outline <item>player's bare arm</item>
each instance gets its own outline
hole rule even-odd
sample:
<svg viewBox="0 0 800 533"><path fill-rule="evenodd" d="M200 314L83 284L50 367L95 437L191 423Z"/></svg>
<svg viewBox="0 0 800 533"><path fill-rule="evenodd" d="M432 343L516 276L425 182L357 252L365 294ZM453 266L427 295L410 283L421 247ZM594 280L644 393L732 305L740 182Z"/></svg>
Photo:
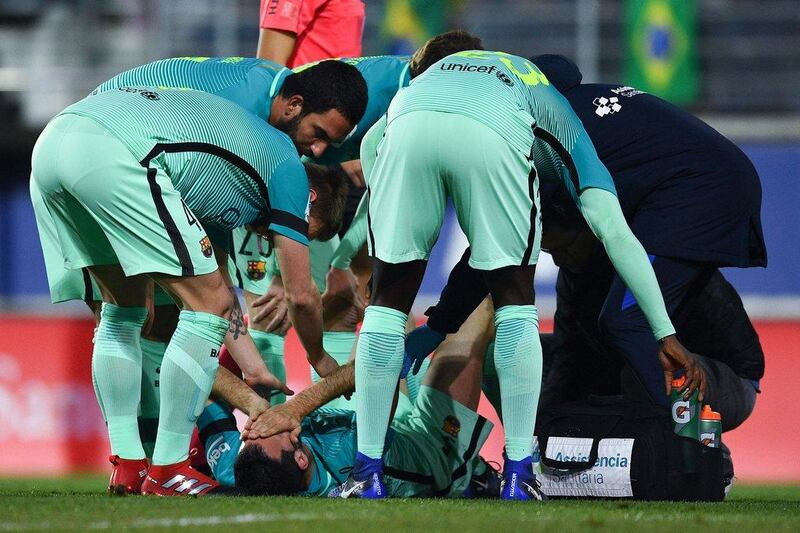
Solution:
<svg viewBox="0 0 800 533"><path fill-rule="evenodd" d="M278 389L287 394L292 394L291 390L283 383L270 373L252 339L247 333L247 327L244 322L244 316L232 281L227 270L227 257L223 250L217 250L216 253L221 274L230 294L231 302L231 313L229 329L225 339L225 345L242 371L246 383L251 386L262 385L272 389Z"/></svg>
<svg viewBox="0 0 800 533"><path fill-rule="evenodd" d="M212 397L226 401L232 407L240 410L249 416L254 419L267 410L270 406L268 401L257 394L240 379L226 368L221 366L218 370L211 392Z"/></svg>
<svg viewBox="0 0 800 533"><path fill-rule="evenodd" d="M300 393L284 404L275 407L257 417L250 417L242 434L242 440L265 438L287 431L291 432L295 440L299 432L302 419L316 409L342 395L352 392L355 387L355 375L354 364L351 362L336 369L328 376Z"/></svg>
<svg viewBox="0 0 800 533"><path fill-rule="evenodd" d="M273 61L282 65L286 65L294 49L297 37L295 33L289 31L265 28L260 28L257 52L257 58Z"/></svg>
<svg viewBox="0 0 800 533"><path fill-rule="evenodd" d="M310 263L308 247L281 235L274 234L274 243L280 269L283 274L284 287L290 318L306 351L308 360L320 376L327 376L338 366L335 360L322 348L322 307L319 292L310 275Z"/></svg>

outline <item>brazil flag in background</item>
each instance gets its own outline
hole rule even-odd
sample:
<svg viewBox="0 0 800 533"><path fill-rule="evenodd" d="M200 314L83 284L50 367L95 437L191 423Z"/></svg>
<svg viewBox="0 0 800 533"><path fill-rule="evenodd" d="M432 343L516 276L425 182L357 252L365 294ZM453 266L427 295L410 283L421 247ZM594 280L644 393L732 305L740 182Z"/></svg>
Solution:
<svg viewBox="0 0 800 533"><path fill-rule="evenodd" d="M627 0L625 5L626 25L626 83L666 99L677 104L692 104L698 94L698 80L696 60L696 33L695 22L696 0Z"/></svg>

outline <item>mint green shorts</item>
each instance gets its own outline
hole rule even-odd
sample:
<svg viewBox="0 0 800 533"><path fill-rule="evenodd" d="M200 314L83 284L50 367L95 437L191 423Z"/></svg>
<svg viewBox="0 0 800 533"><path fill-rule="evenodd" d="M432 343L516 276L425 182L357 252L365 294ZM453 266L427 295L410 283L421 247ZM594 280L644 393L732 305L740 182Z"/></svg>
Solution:
<svg viewBox="0 0 800 533"><path fill-rule="evenodd" d="M232 233L231 252L228 266L232 279L238 282L240 288L257 295L262 295L266 293L272 280L272 273L278 271L277 260L268 240L254 232L248 231L245 227L235 228ZM339 244L339 236L324 242L312 240L309 244L309 251L312 277L321 293L325 291L327 274L334 253Z"/></svg>
<svg viewBox="0 0 800 533"><path fill-rule="evenodd" d="M448 198L452 198L460 226L466 235L471 248L470 266L482 270L492 270L508 266L535 264L540 250L541 232L538 179L529 154L522 153L491 128L473 119L458 114L430 111L416 111L401 115L390 122L379 145L375 164L368 176L370 247L372 255L390 264L428 259L441 227Z"/></svg>
<svg viewBox="0 0 800 533"><path fill-rule="evenodd" d="M444 393L428 386L422 385L412 410L397 411L391 423L384 458L385 468L385 481L388 493L394 497L428 496L461 497L471 481L475 461L493 426L491 422Z"/></svg>
<svg viewBox="0 0 800 533"><path fill-rule="evenodd" d="M158 273L184 277L212 273L217 267L210 240L201 225L186 206L166 173L159 168L149 174L120 140L91 119L74 115L62 115L51 121L37 140L32 157L31 193L50 283L57 286L59 274L55 269L77 270L92 265L119 264L127 276L149 273ZM53 298L62 298L63 294L56 293Z"/></svg>

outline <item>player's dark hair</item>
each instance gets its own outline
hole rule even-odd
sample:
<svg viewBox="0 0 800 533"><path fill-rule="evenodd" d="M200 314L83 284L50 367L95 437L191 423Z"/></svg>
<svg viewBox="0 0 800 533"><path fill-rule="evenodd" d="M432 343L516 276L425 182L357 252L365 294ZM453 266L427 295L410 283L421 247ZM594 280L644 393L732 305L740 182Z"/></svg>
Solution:
<svg viewBox="0 0 800 533"><path fill-rule="evenodd" d="M252 496L262 496L295 495L305 489L303 472L296 463L294 457L294 450L284 450L281 454L280 460L276 461L268 456L258 444L249 444L242 449L237 458L234 469L236 487Z"/></svg>
<svg viewBox="0 0 800 533"><path fill-rule="evenodd" d="M320 234L314 238L319 241L327 241L334 237L342 226L349 186L347 176L339 166L325 166L306 162L304 164L310 187L316 191L317 195L316 199L311 205L310 214L322 221L323 225Z"/></svg>
<svg viewBox="0 0 800 533"><path fill-rule="evenodd" d="M361 73L352 65L337 60L325 60L291 75L286 78L279 92L282 97L287 98L296 95L302 96L304 101L302 115L306 115L310 113L323 113L333 109L337 110L354 126L362 119L367 103L367 85Z"/></svg>
<svg viewBox="0 0 800 533"><path fill-rule="evenodd" d="M484 49L481 39L463 30L452 30L438 35L430 39L417 50L412 56L409 66L409 71L411 78L416 77L436 62L451 54L467 50L482 50Z"/></svg>

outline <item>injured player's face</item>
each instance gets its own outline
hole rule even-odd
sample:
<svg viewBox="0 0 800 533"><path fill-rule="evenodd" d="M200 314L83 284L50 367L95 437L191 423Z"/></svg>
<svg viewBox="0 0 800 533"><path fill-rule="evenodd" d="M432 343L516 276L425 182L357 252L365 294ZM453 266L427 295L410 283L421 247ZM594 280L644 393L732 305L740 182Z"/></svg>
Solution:
<svg viewBox="0 0 800 533"><path fill-rule="evenodd" d="M266 438L249 440L238 456L235 468L236 487L252 495L292 495L306 490L309 486L314 466L311 451L300 442L293 442L288 431Z"/></svg>

